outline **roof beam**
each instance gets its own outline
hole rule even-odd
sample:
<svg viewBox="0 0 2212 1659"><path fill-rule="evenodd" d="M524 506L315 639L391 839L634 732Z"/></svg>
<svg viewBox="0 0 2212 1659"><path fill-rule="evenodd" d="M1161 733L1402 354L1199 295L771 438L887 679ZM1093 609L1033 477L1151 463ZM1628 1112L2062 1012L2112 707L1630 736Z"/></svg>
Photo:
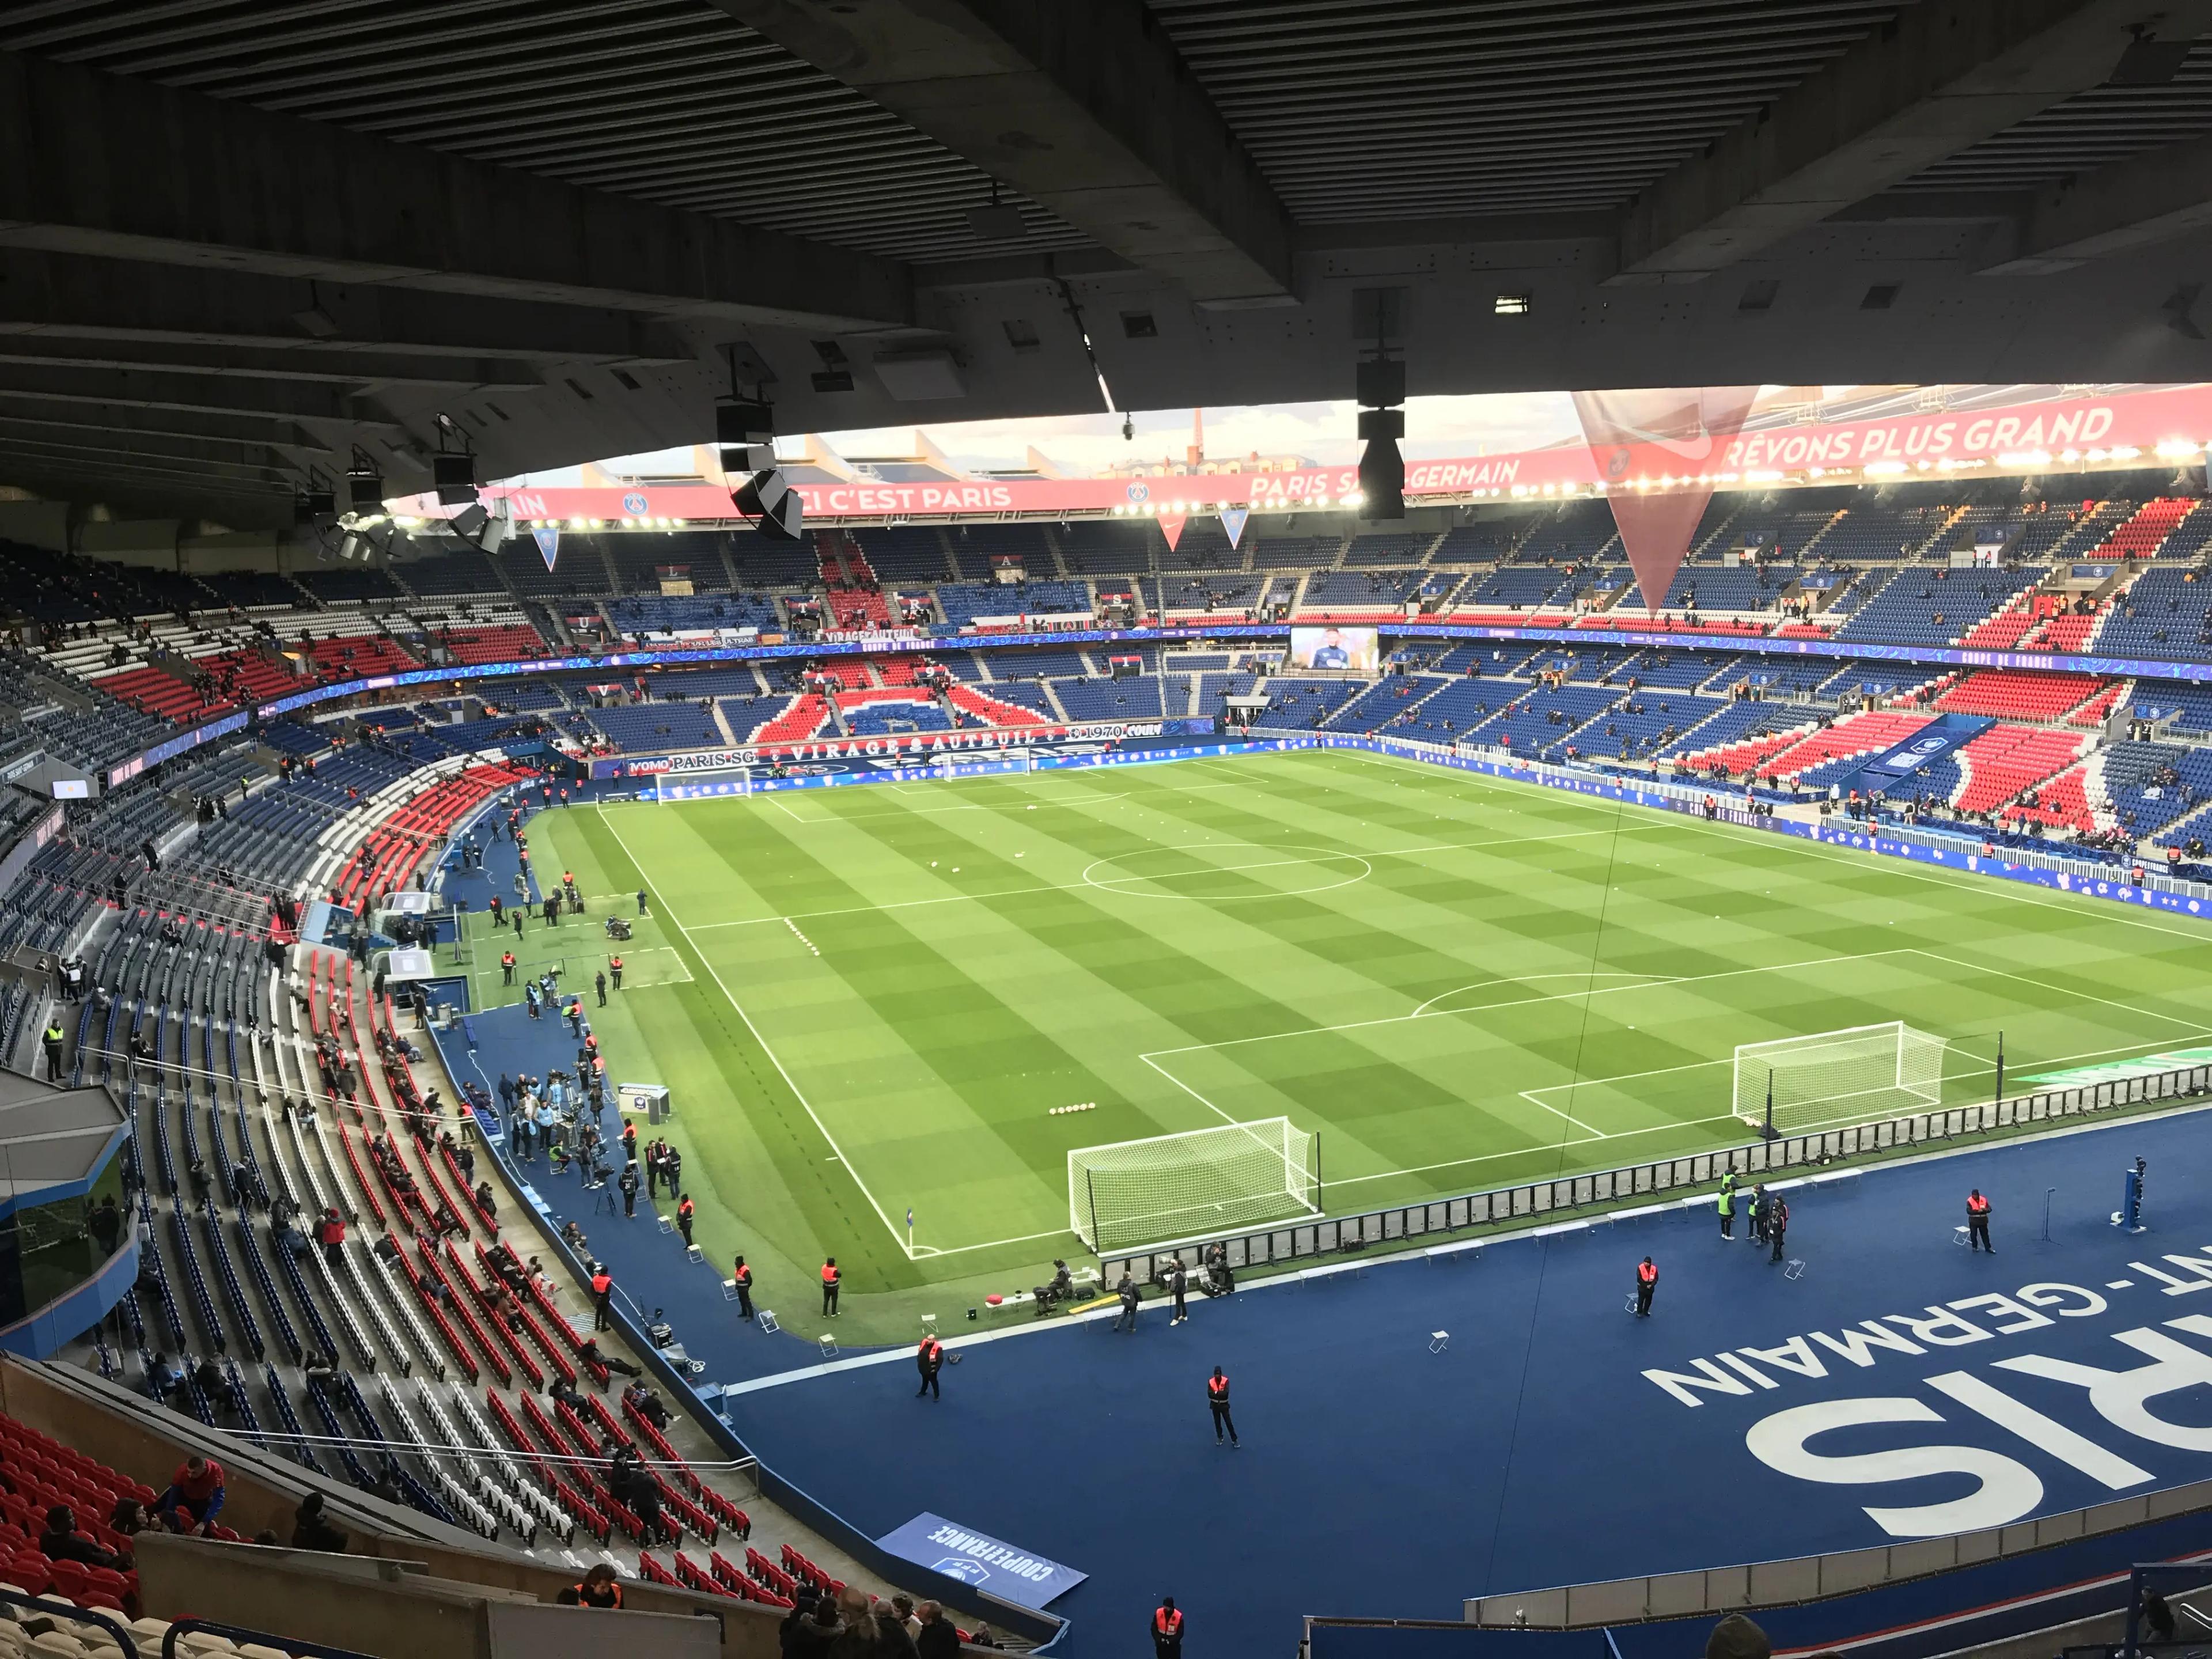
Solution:
<svg viewBox="0 0 2212 1659"><path fill-rule="evenodd" d="M1921 0L1712 147L1652 184L1625 213L1617 282L1694 281L1752 255L2075 94L2106 82L2137 33L2163 40L2191 40L2212 25L2210 0Z"/></svg>
<svg viewBox="0 0 2212 1659"><path fill-rule="evenodd" d="M163 86L15 53L0 53L0 244L268 275L373 283L507 299L629 309L742 325L779 324L831 328L910 325L915 319L910 272L899 263L574 186Z"/></svg>
<svg viewBox="0 0 2212 1659"><path fill-rule="evenodd" d="M458 356L422 356L370 350L334 351L302 344L283 349L126 341L76 341L52 337L11 336L0 331L0 364L89 369L173 371L214 376L360 386L370 383L448 388L536 390L545 383L535 368L519 362Z"/></svg>
<svg viewBox="0 0 2212 1659"><path fill-rule="evenodd" d="M402 425L350 394L332 387L252 379L205 376L192 373L122 371L96 372L0 363L0 400L53 402L243 417L268 422L327 422L393 434L404 432Z"/></svg>
<svg viewBox="0 0 2212 1659"><path fill-rule="evenodd" d="M2046 275L2131 252L2212 224L2212 139L2186 141L2055 183L2038 194L2020 220L2011 247L1981 268L1989 275Z"/></svg>
<svg viewBox="0 0 2212 1659"><path fill-rule="evenodd" d="M167 266L154 282L139 262L0 247L0 336L39 335L271 349L311 345L330 351L382 350L424 356L488 356L569 362L694 362L697 352L669 323L631 312L264 276L233 270Z"/></svg>
<svg viewBox="0 0 2212 1659"><path fill-rule="evenodd" d="M22 428L46 433L110 436L121 434L164 436L195 441L255 453L270 447L331 462L345 453L343 445L296 424L273 424L262 418L125 407L16 404L0 398L0 430Z"/></svg>
<svg viewBox="0 0 2212 1659"><path fill-rule="evenodd" d="M1292 304L1290 217L1270 185L1139 0L1037 4L1032 0L858 0L828 7L806 0L715 0L720 9L839 79L1133 264L1170 277L1198 301L1216 306Z"/></svg>

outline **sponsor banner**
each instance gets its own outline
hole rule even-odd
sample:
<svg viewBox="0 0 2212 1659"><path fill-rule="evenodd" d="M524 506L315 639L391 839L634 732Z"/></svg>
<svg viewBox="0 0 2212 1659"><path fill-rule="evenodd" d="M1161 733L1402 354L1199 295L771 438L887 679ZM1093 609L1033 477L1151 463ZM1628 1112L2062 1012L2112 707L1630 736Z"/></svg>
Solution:
<svg viewBox="0 0 2212 1659"><path fill-rule="evenodd" d="M900 1558L1022 1606L1041 1610L1054 1599L1085 1581L1087 1574L926 1512L878 1540L878 1546Z"/></svg>
<svg viewBox="0 0 2212 1659"><path fill-rule="evenodd" d="M2047 1090L2071 1089L2212 1065L2212 1048L2197 1047L2040 1073L2016 1080Z"/></svg>
<svg viewBox="0 0 2212 1659"><path fill-rule="evenodd" d="M979 757L1032 749L1041 753L1082 753L1099 748L1164 740L1169 747L1180 747L1184 740L1212 736L1215 724L1209 718L1181 719L917 733L819 741L798 744L697 750L663 756L605 757L592 762L594 778L641 777L690 778L776 763L795 776L854 770L853 763L880 768L904 762L926 768L939 757Z"/></svg>
<svg viewBox="0 0 2212 1659"><path fill-rule="evenodd" d="M1411 617L1387 628L1393 639L1447 640L1719 651L1738 653L2053 672L2056 669L2111 678L2203 684L2212 678L2212 663L1964 649L1644 629L1507 626ZM853 645L782 641L769 636L756 646L630 652L446 666L313 688L257 706L255 714L265 720L376 689L426 687L456 695L466 681L555 674L796 659L809 660L873 651L916 649L916 641L886 641ZM954 648L1158 642L1283 641L1290 628L1240 619L1219 622L1179 621L1157 627L1083 628L1030 633L950 633L933 636L937 645ZM111 787L187 747L243 727L246 716L235 714L159 746L110 773Z"/></svg>
<svg viewBox="0 0 2212 1659"><path fill-rule="evenodd" d="M2212 384L2186 384L1962 411L1907 412L1867 422L1795 424L1745 432L1705 445L1632 442L1624 465L1609 445L1601 458L1583 444L1488 456L1407 461L1406 495L1452 498L1494 490L1525 494L1597 485L1674 487L1722 474L1721 487L1761 488L1782 473L1812 467L1974 468L1986 475L2046 467L2071 450L2097 460L2132 448L2148 459L2162 441L2212 437ZM1100 514L1119 508L1190 513L1239 507L1264 512L1296 505L1335 503L1360 488L1354 464L1279 471L1136 478L949 480L908 483L864 480L794 485L808 518L819 521L912 517ZM517 521L569 522L667 516L697 524L736 522L728 492L702 482L648 487L549 488L501 486L483 494L507 501ZM426 495L393 504L403 514L443 519L454 512Z"/></svg>
<svg viewBox="0 0 2212 1659"><path fill-rule="evenodd" d="M1954 724L1950 720L1942 720L1921 729L1885 754L1866 765L1865 771L1893 777L1907 775L1944 757L1989 728L1995 722L1986 720L1966 720Z"/></svg>

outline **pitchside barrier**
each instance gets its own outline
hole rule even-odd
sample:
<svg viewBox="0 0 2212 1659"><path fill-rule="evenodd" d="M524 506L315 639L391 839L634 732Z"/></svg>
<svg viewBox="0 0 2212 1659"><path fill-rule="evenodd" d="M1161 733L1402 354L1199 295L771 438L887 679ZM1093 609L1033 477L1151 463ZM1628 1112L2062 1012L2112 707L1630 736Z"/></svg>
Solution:
<svg viewBox="0 0 2212 1659"><path fill-rule="evenodd" d="M1176 1260L1194 1268L1212 1245L1224 1246L1231 1272L1376 1249L1443 1243L1463 1230L1563 1218L1586 1209L1619 1206L1708 1187L1729 1171L1753 1176L1823 1168L1856 1157L1894 1153L2022 1126L2086 1115L2128 1105L2196 1097L2212 1091L2212 1066L2196 1066L1948 1108L1615 1169L1489 1189L1409 1205L1113 1252L1100 1258L1106 1283L1127 1271L1141 1283L1152 1280Z"/></svg>
<svg viewBox="0 0 2212 1659"><path fill-rule="evenodd" d="M2085 1508L1992 1528L1820 1555L1646 1576L1464 1599L1464 1621L1492 1628L1571 1629L1639 1622L1647 1619L1711 1616L1818 1601L2037 1552L2095 1535L2124 1532L2152 1522L2212 1510L2212 1480L2118 1498Z"/></svg>

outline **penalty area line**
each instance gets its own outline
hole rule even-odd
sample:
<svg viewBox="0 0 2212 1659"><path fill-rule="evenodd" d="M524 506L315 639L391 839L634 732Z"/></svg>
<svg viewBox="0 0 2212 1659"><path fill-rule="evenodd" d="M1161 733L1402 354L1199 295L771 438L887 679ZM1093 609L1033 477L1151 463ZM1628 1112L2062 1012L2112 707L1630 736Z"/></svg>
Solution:
<svg viewBox="0 0 2212 1659"><path fill-rule="evenodd" d="M620 833L612 824L607 827L652 892L655 908L698 956L719 988L823 1138L901 1249L912 1260L912 1249L890 1216L863 1181L834 1136L728 986L710 957L699 947Z"/></svg>

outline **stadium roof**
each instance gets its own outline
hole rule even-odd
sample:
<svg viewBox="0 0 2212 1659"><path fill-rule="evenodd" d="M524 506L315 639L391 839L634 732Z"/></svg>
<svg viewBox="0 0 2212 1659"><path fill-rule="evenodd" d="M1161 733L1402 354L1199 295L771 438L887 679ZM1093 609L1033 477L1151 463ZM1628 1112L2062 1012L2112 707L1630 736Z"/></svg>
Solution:
<svg viewBox="0 0 2212 1659"><path fill-rule="evenodd" d="M358 452L402 493L426 483L444 411L495 476L705 439L716 393L763 377L792 432L1070 411L1100 402L1074 306L1121 407L1156 408L1345 396L1381 289L1416 393L1636 385L2176 380L2212 374L2200 298L2212 164L2212 0L1091 0L1079 7L946 0L31 0L0 11L0 485L236 525L281 524L300 483L337 478Z"/></svg>

